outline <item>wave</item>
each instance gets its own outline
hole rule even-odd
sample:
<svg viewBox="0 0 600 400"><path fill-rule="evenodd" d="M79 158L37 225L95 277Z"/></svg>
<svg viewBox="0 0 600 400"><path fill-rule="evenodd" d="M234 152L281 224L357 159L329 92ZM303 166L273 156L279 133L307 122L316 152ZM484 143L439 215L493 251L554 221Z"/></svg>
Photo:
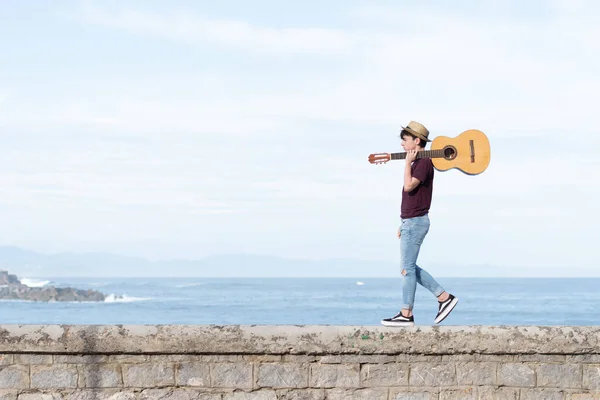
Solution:
<svg viewBox="0 0 600 400"><path fill-rule="evenodd" d="M152 300L152 298L140 297L136 297L125 295L120 295L118 296L114 294L110 294L105 297L105 302L110 303L127 303L132 302L145 301Z"/></svg>
<svg viewBox="0 0 600 400"><path fill-rule="evenodd" d="M206 284L201 282L195 282L197 283L192 283L176 285L175 287L180 288L196 287L199 286Z"/></svg>
<svg viewBox="0 0 600 400"><path fill-rule="evenodd" d="M92 287L102 287L114 285L114 283L112 282L86 282L86 285Z"/></svg>
<svg viewBox="0 0 600 400"><path fill-rule="evenodd" d="M42 287L46 286L52 282L48 280L43 280L31 278L24 278L19 281L24 285L28 286L29 287Z"/></svg>
<svg viewBox="0 0 600 400"><path fill-rule="evenodd" d="M93 282L86 281L85 284L87 286L94 287L98 288L111 286L115 287L119 287L142 286L149 286L154 285L148 281L136 281L132 282L124 281L107 281Z"/></svg>

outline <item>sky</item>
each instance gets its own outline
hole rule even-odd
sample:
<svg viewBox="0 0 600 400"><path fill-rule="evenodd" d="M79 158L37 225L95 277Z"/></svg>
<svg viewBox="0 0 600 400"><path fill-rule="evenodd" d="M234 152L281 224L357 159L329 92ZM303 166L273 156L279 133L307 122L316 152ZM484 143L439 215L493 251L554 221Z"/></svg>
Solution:
<svg viewBox="0 0 600 400"><path fill-rule="evenodd" d="M492 159L487 171L471 177L456 170L436 172L430 230L419 255L420 266L441 265L453 268L491 265L522 268L544 277L549 271L572 270L575 277L597 273L600 178L600 134L597 110L600 98L600 27L596 22L600 4L592 1L417 2L344 0L291 2L269 1L52 1L0 1L0 244L42 252L107 252L155 260L197 258L226 253L248 253L317 260L335 258L390 261L399 260L398 226L404 162L369 165L369 153L402 151L398 131L411 120L422 122L435 136L456 136L469 128L484 131L491 143Z"/></svg>

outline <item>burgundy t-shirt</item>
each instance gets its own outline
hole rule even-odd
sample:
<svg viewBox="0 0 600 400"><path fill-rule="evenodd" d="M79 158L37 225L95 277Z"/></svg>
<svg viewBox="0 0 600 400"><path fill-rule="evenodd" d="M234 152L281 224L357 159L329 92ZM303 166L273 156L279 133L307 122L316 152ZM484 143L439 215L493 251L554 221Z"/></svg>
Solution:
<svg viewBox="0 0 600 400"><path fill-rule="evenodd" d="M434 169L431 159L427 158L419 158L413 162L411 168L412 176L420 181L420 184L410 192L406 192L403 187L402 191L401 218L411 218L426 215L429 211L431 204L433 187Z"/></svg>

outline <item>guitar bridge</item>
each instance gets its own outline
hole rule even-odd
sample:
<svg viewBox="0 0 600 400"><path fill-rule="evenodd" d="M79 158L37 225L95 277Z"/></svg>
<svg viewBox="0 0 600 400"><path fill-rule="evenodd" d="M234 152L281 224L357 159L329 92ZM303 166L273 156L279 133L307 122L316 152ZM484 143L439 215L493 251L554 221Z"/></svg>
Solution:
<svg viewBox="0 0 600 400"><path fill-rule="evenodd" d="M474 141L472 140L470 140L470 148L471 162L474 163L475 161L474 143Z"/></svg>

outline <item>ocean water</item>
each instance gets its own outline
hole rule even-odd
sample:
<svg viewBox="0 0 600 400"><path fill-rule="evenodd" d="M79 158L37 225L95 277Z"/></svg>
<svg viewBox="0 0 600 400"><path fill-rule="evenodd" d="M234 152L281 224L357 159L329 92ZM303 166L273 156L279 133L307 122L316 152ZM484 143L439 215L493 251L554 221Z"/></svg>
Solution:
<svg viewBox="0 0 600 400"><path fill-rule="evenodd" d="M108 295L107 301L98 303L57 302L49 303L7 300L0 300L0 324L260 324L379 325L382 318L392 316L398 311L402 301L402 282L400 278L210 278L47 278L41 279L29 278L22 281L31 286L55 285L98 290ZM598 325L600 321L600 278L561 279L511 278L437 278L444 287L459 298L459 305L441 325ZM425 289L418 285L414 312L416 325L432 325L437 309L436 299Z"/></svg>

